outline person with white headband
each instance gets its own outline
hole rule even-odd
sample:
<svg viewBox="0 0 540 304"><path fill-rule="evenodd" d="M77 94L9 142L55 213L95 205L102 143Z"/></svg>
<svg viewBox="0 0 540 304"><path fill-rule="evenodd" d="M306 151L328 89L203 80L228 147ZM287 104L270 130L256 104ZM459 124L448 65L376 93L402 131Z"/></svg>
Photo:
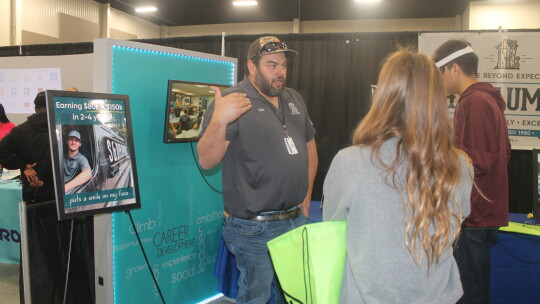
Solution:
<svg viewBox="0 0 540 304"><path fill-rule="evenodd" d="M504 112L506 105L499 91L490 84L479 82L477 77L478 69L478 57L468 42L461 40L450 40L439 46L432 58L443 74L444 85L447 94L460 94L453 120L454 130L454 142L458 148L466 152L473 160L475 185L471 194L471 213L463 223L459 238L454 249L454 255L459 268L464 294L458 303L489 303L490 257L490 249L497 241L499 227L508 225L508 165L511 150Z"/></svg>

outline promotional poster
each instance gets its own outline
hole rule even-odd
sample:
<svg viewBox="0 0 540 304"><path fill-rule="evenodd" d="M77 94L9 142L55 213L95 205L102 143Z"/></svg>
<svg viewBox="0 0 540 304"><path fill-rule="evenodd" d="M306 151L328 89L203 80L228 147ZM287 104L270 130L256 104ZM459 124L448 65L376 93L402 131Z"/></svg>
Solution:
<svg viewBox="0 0 540 304"><path fill-rule="evenodd" d="M526 149L540 148L540 58L537 53L540 46L540 33L497 32L497 33L424 33L419 35L419 51L431 57L439 46L448 40L453 39L465 40L471 43L472 48L479 58L478 81L491 84L500 91L506 102L507 107L505 113L510 141L513 149ZM459 96L451 96L449 102L449 113L452 118Z"/></svg>
<svg viewBox="0 0 540 304"><path fill-rule="evenodd" d="M129 102L127 96L78 92L54 91L48 90L47 97L49 124L52 146L52 155L59 220L81 216L136 208L140 208L137 183L135 162L129 115Z"/></svg>

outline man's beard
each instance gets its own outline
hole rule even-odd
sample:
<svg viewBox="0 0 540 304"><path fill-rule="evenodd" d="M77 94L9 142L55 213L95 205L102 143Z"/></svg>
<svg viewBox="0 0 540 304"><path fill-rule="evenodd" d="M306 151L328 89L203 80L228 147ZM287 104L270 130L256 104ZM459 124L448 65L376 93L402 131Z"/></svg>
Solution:
<svg viewBox="0 0 540 304"><path fill-rule="evenodd" d="M282 84L281 88L277 88L272 86L272 81L267 81L257 68L257 70L255 76L255 83L260 91L267 96L271 97L280 96L284 89L285 85L285 79L284 77L280 77L273 80L280 79L282 79Z"/></svg>

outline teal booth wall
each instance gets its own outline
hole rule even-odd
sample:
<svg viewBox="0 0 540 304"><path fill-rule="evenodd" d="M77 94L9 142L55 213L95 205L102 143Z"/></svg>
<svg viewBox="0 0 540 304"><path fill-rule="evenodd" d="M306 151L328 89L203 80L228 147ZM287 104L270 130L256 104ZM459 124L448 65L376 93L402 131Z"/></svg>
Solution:
<svg viewBox="0 0 540 304"><path fill-rule="evenodd" d="M166 303L197 303L220 294L216 291L217 280L213 275L219 241L221 236L222 196L207 185L196 165L196 143L164 143L164 135L168 81L175 80L233 85L236 79L237 59L139 43L102 39L94 43L94 91L129 95L139 190L142 208L131 211L136 227L132 227L128 214L120 212L95 218L96 286L96 300L111 303L162 303L161 297L153 281L134 232L136 228L149 260L150 267L157 279ZM214 188L221 189L221 170L219 168L209 171L204 171L205 177Z"/></svg>

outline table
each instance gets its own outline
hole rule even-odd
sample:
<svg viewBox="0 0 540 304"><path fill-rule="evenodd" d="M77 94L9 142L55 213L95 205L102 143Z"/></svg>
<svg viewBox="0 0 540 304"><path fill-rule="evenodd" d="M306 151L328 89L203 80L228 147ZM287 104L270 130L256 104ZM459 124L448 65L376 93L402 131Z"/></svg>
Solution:
<svg viewBox="0 0 540 304"><path fill-rule="evenodd" d="M17 264L20 262L20 233L19 210L19 204L22 200L22 187L18 181L4 180L0 180L0 263Z"/></svg>
<svg viewBox="0 0 540 304"><path fill-rule="evenodd" d="M491 300L491 304L522 303L538 303L540 298L540 290L537 285L540 280L540 236L513 232L500 230L498 243L491 250L491 279L490 284ZM509 220L515 223L526 223L533 232L540 228L538 220L527 219L524 214L510 214ZM506 230L512 229L502 228Z"/></svg>

